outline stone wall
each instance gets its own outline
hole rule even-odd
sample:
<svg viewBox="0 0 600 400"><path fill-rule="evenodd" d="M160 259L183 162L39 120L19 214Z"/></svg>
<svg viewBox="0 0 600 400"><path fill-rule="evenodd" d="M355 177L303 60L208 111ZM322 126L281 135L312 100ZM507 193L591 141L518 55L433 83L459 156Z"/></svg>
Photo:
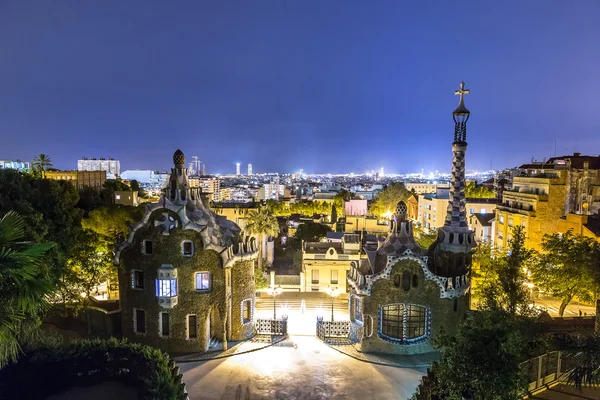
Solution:
<svg viewBox="0 0 600 400"><path fill-rule="evenodd" d="M373 320L373 332L371 337L364 337L360 346L362 351L379 353L416 354L434 351L431 340L443 327L446 332L453 334L469 307L469 294L455 299L440 299L440 289L434 282L426 280L422 267L417 261L404 259L397 262L393 267L389 279L380 279L373 284L371 296L363 296L363 322L370 316ZM394 303L414 304L426 307L430 310L430 337L416 344L395 344L380 338L379 306ZM410 289L406 291L401 287L395 287L394 278L396 274L402 275L403 271L410 271L411 275L417 275L417 287L413 286L412 277ZM456 301L456 310L453 308Z"/></svg>

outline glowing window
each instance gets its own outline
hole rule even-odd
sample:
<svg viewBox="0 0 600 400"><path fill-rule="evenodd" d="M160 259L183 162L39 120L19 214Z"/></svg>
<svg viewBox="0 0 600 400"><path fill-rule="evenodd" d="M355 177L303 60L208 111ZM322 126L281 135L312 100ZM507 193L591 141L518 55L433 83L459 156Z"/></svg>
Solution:
<svg viewBox="0 0 600 400"><path fill-rule="evenodd" d="M177 279L156 279L156 293L157 297L164 297L168 298L177 296Z"/></svg>
<svg viewBox="0 0 600 400"><path fill-rule="evenodd" d="M195 274L196 280L196 290L210 290L211 288L211 273L207 272L199 272Z"/></svg>

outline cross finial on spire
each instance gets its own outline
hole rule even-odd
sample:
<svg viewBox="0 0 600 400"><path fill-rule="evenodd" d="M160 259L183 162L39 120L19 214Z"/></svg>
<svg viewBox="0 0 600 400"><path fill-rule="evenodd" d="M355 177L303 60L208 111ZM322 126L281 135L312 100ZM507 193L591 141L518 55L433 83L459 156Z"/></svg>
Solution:
<svg viewBox="0 0 600 400"><path fill-rule="evenodd" d="M460 95L459 105L463 103L463 96L467 94L470 94L470 89L464 89L465 84L464 81L460 83L460 89L455 91L455 95Z"/></svg>

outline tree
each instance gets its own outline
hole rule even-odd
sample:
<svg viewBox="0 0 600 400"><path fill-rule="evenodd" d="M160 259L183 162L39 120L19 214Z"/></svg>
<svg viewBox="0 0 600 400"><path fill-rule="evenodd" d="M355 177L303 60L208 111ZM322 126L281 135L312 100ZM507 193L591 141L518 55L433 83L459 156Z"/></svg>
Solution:
<svg viewBox="0 0 600 400"><path fill-rule="evenodd" d="M75 207L79 200L79 196L77 191L70 182L35 178L34 176L11 170L0 170L0 215L15 210L25 221L25 236L26 240L42 243L50 240L56 244L46 255L46 259L40 267L46 268L57 278L64 267L70 251L72 243L81 227L82 210Z"/></svg>
<svg viewBox="0 0 600 400"><path fill-rule="evenodd" d="M331 223L336 223L338 218L337 214L337 210L335 204L332 205L331 214Z"/></svg>
<svg viewBox="0 0 600 400"><path fill-rule="evenodd" d="M569 231L564 234L545 235L542 242L542 255L532 267L532 277L538 286L552 295L561 299L561 304L559 308L559 315L563 316L566 306L576 297L583 301L591 302L595 300L594 295L599 290L598 261L600 257L600 245L593 239L580 235L576 235Z"/></svg>
<svg viewBox="0 0 600 400"><path fill-rule="evenodd" d="M534 259L534 252L524 246L525 238L523 227L519 225L512 228L512 236L506 253L497 255L489 261L482 258L478 261L485 263L485 269L478 272L487 275L482 285L482 296L479 308L485 310L501 310L511 315L530 315L536 311L530 306L533 302L528 286L526 271L530 268Z"/></svg>
<svg viewBox="0 0 600 400"><path fill-rule="evenodd" d="M38 170L41 174L43 179L44 177L45 179L45 172L49 168L53 166L53 162L52 161L48 155L42 153L37 156L33 159L32 165L34 169Z"/></svg>
<svg viewBox="0 0 600 400"><path fill-rule="evenodd" d="M492 311L480 312L472 311L467 314L466 320L459 327L456 335L452 336L442 333L434 342L441 350L440 362L433 366L432 370L436 378L437 386L434 391L440 398L448 399L507 400L517 399L527 389L527 380L519 367L526 352L526 340L515 320L502 311Z"/></svg>
<svg viewBox="0 0 600 400"><path fill-rule="evenodd" d="M477 185L477 182L473 181L467 181L465 187L465 198L493 198L497 195L492 191L481 185Z"/></svg>
<svg viewBox="0 0 600 400"><path fill-rule="evenodd" d="M44 254L54 245L50 243L36 244L24 241L26 233L26 224L24 219L15 212L11 211L4 215L0 221L0 369L9 362L16 360L20 348L19 343L35 334L39 324L39 315L47 306L46 297L53 287L51 281L40 266L43 260Z"/></svg>
<svg viewBox="0 0 600 400"><path fill-rule="evenodd" d="M130 186L131 190L135 192L139 192L140 188L140 185L138 181L136 180L131 180L130 182Z"/></svg>
<svg viewBox="0 0 600 400"><path fill-rule="evenodd" d="M265 275L265 273L261 267L257 265L255 265L254 270L255 286L256 290L264 289L269 287L269 280Z"/></svg>
<svg viewBox="0 0 600 400"><path fill-rule="evenodd" d="M406 188L404 184L400 182L394 182L387 186L377 197L372 204L370 211L376 217L380 218L388 212L392 214L395 213L396 207L399 202L408 200L412 193L408 190Z"/></svg>
<svg viewBox="0 0 600 400"><path fill-rule="evenodd" d="M322 224L311 221L306 221L298 226L295 235L296 239L307 242L312 242L319 241L327 235L327 232L331 232L331 228L327 225Z"/></svg>
<svg viewBox="0 0 600 400"><path fill-rule="evenodd" d="M131 188L123 182L119 180L111 179L107 179L104 184L101 193L102 200L104 204L109 205L114 203L114 197L116 191L131 191Z"/></svg>
<svg viewBox="0 0 600 400"><path fill-rule="evenodd" d="M101 283L107 282L113 268L111 261L112 257L112 252L109 248L109 244L98 234L91 230L83 229L78 236L72 250L71 255L67 263L67 267L61 278L58 292L65 307L72 307L76 311L82 305L86 310L88 325L88 333L91 333L91 327L89 311L89 299L93 289Z"/></svg>
<svg viewBox="0 0 600 400"><path fill-rule="evenodd" d="M82 221L83 228L91 230L102 236L106 240L113 244L120 239L123 239L129 232L129 225L133 224L141 219L144 213L145 207L141 206L135 207L111 205L109 206L101 206L89 213L88 218L84 218Z"/></svg>
<svg viewBox="0 0 600 400"><path fill-rule="evenodd" d="M258 265L262 270L262 254L264 237L275 236L279 235L279 225L276 217L269 213L266 208L262 208L256 211L251 211L247 214L245 230L250 234L258 235L259 239L259 260Z"/></svg>

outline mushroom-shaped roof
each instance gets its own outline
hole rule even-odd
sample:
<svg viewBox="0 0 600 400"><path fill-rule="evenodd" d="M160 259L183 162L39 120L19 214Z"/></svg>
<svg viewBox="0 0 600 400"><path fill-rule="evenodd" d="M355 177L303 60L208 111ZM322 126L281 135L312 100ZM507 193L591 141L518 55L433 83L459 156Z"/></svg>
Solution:
<svg viewBox="0 0 600 400"><path fill-rule="evenodd" d="M173 155L173 162L176 167L183 167L185 164L185 156L183 152L179 149L175 151L175 152Z"/></svg>

